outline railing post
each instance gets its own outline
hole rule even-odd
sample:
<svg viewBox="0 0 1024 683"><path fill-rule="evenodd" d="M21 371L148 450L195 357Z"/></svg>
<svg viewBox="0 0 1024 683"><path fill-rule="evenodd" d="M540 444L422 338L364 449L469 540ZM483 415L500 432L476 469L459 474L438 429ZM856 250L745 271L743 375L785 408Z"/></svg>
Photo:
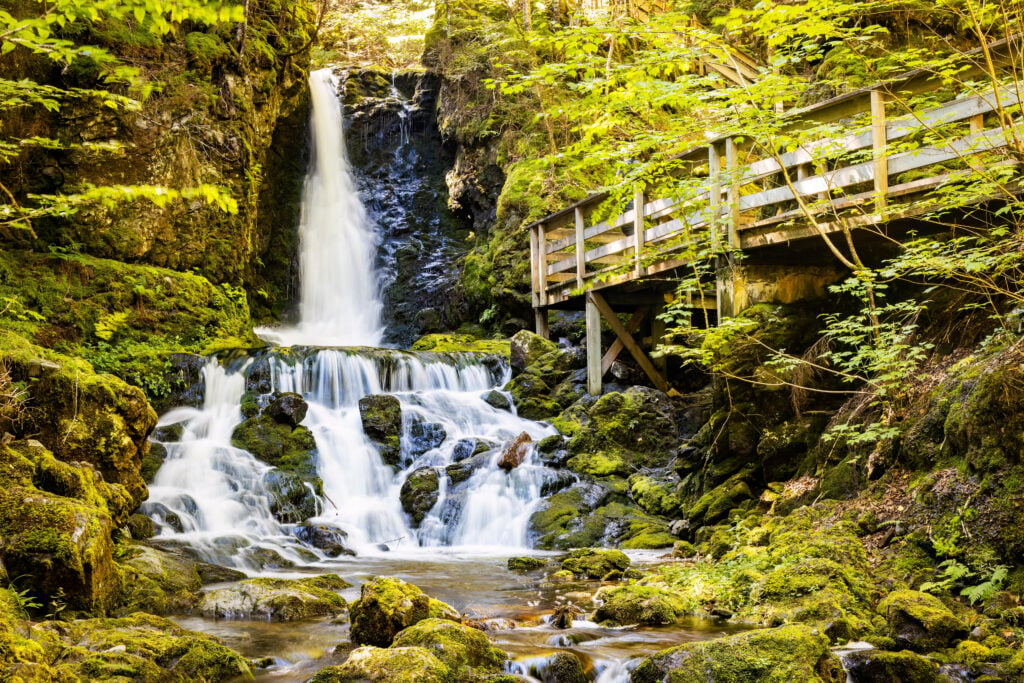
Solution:
<svg viewBox="0 0 1024 683"><path fill-rule="evenodd" d="M602 384L603 374L601 368L602 351L601 344L601 322L600 313L594 300L592 292L587 292L585 298L585 313L587 356L587 393L596 396L602 394Z"/></svg>
<svg viewBox="0 0 1024 683"><path fill-rule="evenodd" d="M586 273L585 254L584 229L585 229L583 211L581 207L575 207L575 233L576 253L577 279L576 283L578 289L582 289L584 285L584 281Z"/></svg>
<svg viewBox="0 0 1024 683"><path fill-rule="evenodd" d="M711 223L710 238L713 251L717 251L719 244L719 227L718 222L722 216L720 175L721 171L721 157L716 142L710 142L708 149L709 171L709 201L711 208Z"/></svg>
<svg viewBox="0 0 1024 683"><path fill-rule="evenodd" d="M880 89L873 89L870 95L872 143L873 147L873 164L874 186L876 197L875 202L876 210L880 212L884 210L887 204L888 184L887 133L885 103L885 95Z"/></svg>
<svg viewBox="0 0 1024 683"><path fill-rule="evenodd" d="M643 191L636 191L634 197L634 231L635 253L635 277L639 279L645 274L645 269L642 264L642 254L645 244L645 195Z"/></svg>
<svg viewBox="0 0 1024 683"><path fill-rule="evenodd" d="M540 297L542 268L542 264L546 264L546 260L543 256L538 240L537 228L535 226L530 228L529 238L530 242L531 276L532 295L531 299L532 305L536 310L540 305Z"/></svg>
<svg viewBox="0 0 1024 683"><path fill-rule="evenodd" d="M730 137L726 139L726 170L729 175L728 200L728 243L730 247L735 249L740 247L738 235L740 188L738 172L739 165L738 160L738 150L734 138Z"/></svg>
<svg viewBox="0 0 1024 683"><path fill-rule="evenodd" d="M547 246L546 227L544 223L536 225L539 265L539 278L538 305L542 307L547 306L548 302L547 287L548 264L547 257Z"/></svg>

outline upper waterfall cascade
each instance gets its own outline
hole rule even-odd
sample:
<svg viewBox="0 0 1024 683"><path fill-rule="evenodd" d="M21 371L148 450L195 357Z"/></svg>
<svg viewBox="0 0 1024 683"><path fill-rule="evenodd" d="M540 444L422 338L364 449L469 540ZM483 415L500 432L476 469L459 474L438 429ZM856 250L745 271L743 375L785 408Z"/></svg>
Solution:
<svg viewBox="0 0 1024 683"><path fill-rule="evenodd" d="M144 510L157 522L161 538L186 545L209 561L252 570L288 567L326 559L324 553L302 536L300 527L275 512L282 479L277 469L232 444L233 433L243 422L243 400L266 406L277 393L294 392L305 398L309 408L301 424L311 431L316 445L316 472L323 490L309 490L316 500L316 515L306 521L341 532L347 547L362 553L426 546L525 548L529 518L558 476L529 452L522 464L508 472L496 466L504 447L525 431L534 441L555 432L550 426L518 418L512 410L496 408L484 398L508 382L508 366L500 359L469 354L436 354L365 348L381 344L382 335L379 278L373 267L377 238L360 198L345 152L342 111L333 74L325 69L310 75L314 153L304 189L301 225L301 318L295 327L257 330L260 335L283 349L250 353L244 361L209 358L203 373L204 405L173 409L159 420L167 458L154 479ZM376 446L364 435L359 398L390 393L401 405L401 450L398 463L386 464ZM414 526L400 502L400 490L413 472L437 472L437 500ZM445 470L458 464L458 477Z"/></svg>

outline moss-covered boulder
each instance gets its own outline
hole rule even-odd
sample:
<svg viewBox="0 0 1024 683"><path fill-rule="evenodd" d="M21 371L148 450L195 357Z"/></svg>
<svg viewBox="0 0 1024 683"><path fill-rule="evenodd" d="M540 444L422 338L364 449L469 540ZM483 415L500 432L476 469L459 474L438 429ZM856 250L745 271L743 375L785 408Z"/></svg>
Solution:
<svg viewBox="0 0 1024 683"><path fill-rule="evenodd" d="M373 578L362 585L360 598L350 605L351 641L359 645L372 645L383 647L389 646L397 633L424 619L437 618L460 621L460 615L449 605L429 597L416 586L394 577Z"/></svg>
<svg viewBox="0 0 1024 683"><path fill-rule="evenodd" d="M122 610L129 612L142 611L159 614L187 611L197 603L203 582L198 570L198 564L192 559L180 554L145 545L133 545L130 550L130 556L122 561L121 568L124 589L120 598Z"/></svg>
<svg viewBox="0 0 1024 683"><path fill-rule="evenodd" d="M886 619L888 635L895 640L897 647L923 653L935 651L952 645L970 635L968 627L959 619L935 596L918 591L908 590L899 590L890 594L878 604L878 610Z"/></svg>
<svg viewBox="0 0 1024 683"><path fill-rule="evenodd" d="M755 475L756 467L748 466L721 484L704 494L687 511L685 516L693 526L710 525L722 520L729 512L737 507L744 501L750 500L753 496L749 482Z"/></svg>
<svg viewBox="0 0 1024 683"><path fill-rule="evenodd" d="M571 551L562 561L561 568L571 572L576 576L581 578L602 579L611 575L621 575L629 566L631 562L628 556L617 550L604 550L587 548Z"/></svg>
<svg viewBox="0 0 1024 683"><path fill-rule="evenodd" d="M535 547L549 549L564 549L616 544L628 549L671 547L676 539L669 531L668 521L612 499L626 493L626 480L604 480L608 487L590 483L582 483L553 494L544 501L530 518L529 527Z"/></svg>
<svg viewBox="0 0 1024 683"><path fill-rule="evenodd" d="M439 473L434 467L425 467L412 471L402 486L400 492L400 501L403 508L410 517L413 527L418 527L428 513L437 502L439 495Z"/></svg>
<svg viewBox="0 0 1024 683"><path fill-rule="evenodd" d="M342 665L329 667L321 670L308 683L361 683L366 681L377 683L449 683L454 680L445 664L427 650L416 647L388 648L367 647L359 647L351 652L348 658Z"/></svg>
<svg viewBox="0 0 1024 683"><path fill-rule="evenodd" d="M71 622L46 622L41 628L56 636L60 642L53 643L55 656L53 666L59 676L75 676L80 680L116 680L186 682L198 681L210 683L219 681L250 680L253 675L247 660L212 637L183 629L168 619L142 613L136 613L126 617L113 619L94 619ZM67 680L58 677L50 680Z"/></svg>
<svg viewBox="0 0 1024 683"><path fill-rule="evenodd" d="M534 363L542 356L558 349L557 344L527 330L520 330L510 339L510 362L513 370L521 372Z"/></svg>
<svg viewBox="0 0 1024 683"><path fill-rule="evenodd" d="M594 599L601 604L594 613L594 620L600 623L617 626L638 624L659 626L673 624L686 613L686 604L668 590L655 586L631 585L629 586L607 587L600 589Z"/></svg>
<svg viewBox="0 0 1024 683"><path fill-rule="evenodd" d="M939 680L939 666L923 656L907 651L893 652L874 650L849 653L843 659L851 683L873 683L881 681L898 681L902 683L932 683Z"/></svg>
<svg viewBox="0 0 1024 683"><path fill-rule="evenodd" d="M279 424L284 424L293 429L299 425L305 417L309 406L300 394L290 392L276 395L264 411L266 415Z"/></svg>
<svg viewBox="0 0 1024 683"><path fill-rule="evenodd" d="M536 570L547 566L548 562L542 559L532 557L525 556L509 558L507 562L507 566L509 570L523 572Z"/></svg>
<svg viewBox="0 0 1024 683"><path fill-rule="evenodd" d="M337 592L351 585L333 573L314 577L299 579L256 578L242 581L233 586L204 593L196 608L207 616L232 619L253 619L279 621L292 621L321 616L333 616L343 613L347 603Z"/></svg>
<svg viewBox="0 0 1024 683"><path fill-rule="evenodd" d="M683 498L676 490L677 481L669 479L661 479L645 475L635 474L628 478L630 496L640 508L651 514L672 517L681 517Z"/></svg>
<svg viewBox="0 0 1024 683"><path fill-rule="evenodd" d="M438 353L476 353L505 356L509 355L510 345L509 341L504 339L488 339L480 338L470 334L444 334L437 333L425 335L416 340L410 348L414 351L430 351Z"/></svg>
<svg viewBox="0 0 1024 683"><path fill-rule="evenodd" d="M420 647L430 652L446 665L453 676L469 680L471 670L477 673L495 673L501 670L507 657L505 653L492 645L488 637L483 631L444 619L430 618L418 622L398 633L394 639L392 646L396 648L411 647Z"/></svg>
<svg viewBox="0 0 1024 683"><path fill-rule="evenodd" d="M396 397L384 394L361 397L359 401L359 410L364 433L377 449L383 461L391 466L398 466L401 452L402 414L401 405Z"/></svg>
<svg viewBox="0 0 1024 683"><path fill-rule="evenodd" d="M792 681L811 683L841 683L846 680L840 661L829 649L827 639L804 626L793 625L741 634L703 642L689 643L662 651L643 660L630 676L631 683L706 683L710 681L725 683L755 681L762 683L788 683Z"/></svg>
<svg viewBox="0 0 1024 683"><path fill-rule="evenodd" d="M234 446L245 450L261 461L285 471L311 478L316 477L316 444L312 432L304 426L293 427L276 421L268 415L264 414L257 417L248 419L237 426L232 434L231 441Z"/></svg>

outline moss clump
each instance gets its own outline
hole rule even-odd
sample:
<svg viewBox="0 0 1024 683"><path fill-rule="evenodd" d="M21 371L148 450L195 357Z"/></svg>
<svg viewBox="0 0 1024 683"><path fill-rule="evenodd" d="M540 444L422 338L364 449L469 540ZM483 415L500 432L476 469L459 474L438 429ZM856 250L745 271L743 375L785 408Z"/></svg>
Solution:
<svg viewBox="0 0 1024 683"><path fill-rule="evenodd" d="M151 613L162 614L189 610L195 605L203 582L198 571L196 562L184 556L144 545L135 545L130 548L130 557L124 560L121 567L124 588L120 599L121 603L120 609L129 612L144 610Z"/></svg>
<svg viewBox="0 0 1024 683"><path fill-rule="evenodd" d="M250 452L253 456L274 467L306 477L316 477L316 444L312 431L301 425L293 428L288 425L277 422L267 415L261 415L242 422L233 432L231 441L234 446Z"/></svg>
<svg viewBox="0 0 1024 683"><path fill-rule="evenodd" d="M632 673L630 679L632 683L660 683L667 680L673 683L743 683L757 680L761 683L786 683L799 680L809 683L839 683L846 680L840 661L829 649L827 639L804 626L786 626L778 628L725 637L715 640L688 644L662 651L644 660Z"/></svg>
<svg viewBox="0 0 1024 683"><path fill-rule="evenodd" d="M509 341L502 339L485 339L467 334L428 334L416 340L409 349L416 351L428 351L440 353L473 353L506 356L509 356Z"/></svg>
<svg viewBox="0 0 1024 683"><path fill-rule="evenodd" d="M562 569L572 572L575 576L583 578L602 579L613 573L622 574L630 565L630 558L619 550L601 550L588 548L573 551L566 556L561 563Z"/></svg>
<svg viewBox="0 0 1024 683"><path fill-rule="evenodd" d="M523 572L536 570L548 565L547 561L539 558L527 557L514 557L508 559L507 564L508 569L512 571L518 571Z"/></svg>
<svg viewBox="0 0 1024 683"><path fill-rule="evenodd" d="M400 501L404 510L409 514L413 526L418 527L426 515L437 502L439 495L439 476L437 470L431 467L423 467L412 472L402 486L400 492Z"/></svg>
<svg viewBox="0 0 1024 683"><path fill-rule="evenodd" d="M674 623L686 613L686 606L682 600L663 588L652 586L632 585L634 586L604 587L594 596L601 603L594 615L595 621L612 625L666 625Z"/></svg>
<svg viewBox="0 0 1024 683"><path fill-rule="evenodd" d="M77 676L85 680L122 677L130 680L193 681L251 680L252 673L247 660L218 642L215 638L183 629L170 620L137 612L127 617L112 619L95 619L72 622L47 622L41 627L64 641L59 660L55 667L60 674Z"/></svg>
<svg viewBox="0 0 1024 683"><path fill-rule="evenodd" d="M363 430L367 437L376 447L384 462L393 466L398 466L401 452L402 412L400 403L395 396L379 394L361 397L358 403Z"/></svg>
<svg viewBox="0 0 1024 683"><path fill-rule="evenodd" d="M970 630L937 597L920 591L900 590L889 594L878 606L878 611L887 619L888 635L894 639L897 647L908 649L918 652L931 652L950 646L956 641L966 638Z"/></svg>
<svg viewBox="0 0 1024 683"><path fill-rule="evenodd" d="M753 477L756 467L749 466L723 483L704 494L699 500L690 507L685 516L694 525L712 524L721 520L732 510L736 508L743 502L753 497L748 481Z"/></svg>
<svg viewBox="0 0 1024 683"><path fill-rule="evenodd" d="M335 616L345 611L346 601L336 592L350 586L337 575L329 574L310 578L294 579L259 578L242 581L231 587L214 590L203 595L197 607L204 615L218 618L259 619L278 621L294 621L319 616Z"/></svg>
<svg viewBox="0 0 1024 683"><path fill-rule="evenodd" d="M309 683L352 683L366 681L385 683L448 683L453 680L447 667L436 657L424 648L415 647L389 648L361 647L352 651L343 665L330 667L320 670Z"/></svg>
<svg viewBox="0 0 1024 683"><path fill-rule="evenodd" d="M507 657L504 652L492 646L486 634L482 631L443 619L432 618L421 621L397 634L391 647L397 648L408 647L420 647L430 652L446 665L455 678L469 678L471 669L481 673L496 673L500 671Z"/></svg>
<svg viewBox="0 0 1024 683"><path fill-rule="evenodd" d="M671 482L644 475L634 475L629 478L630 496L642 509L652 514L673 517L681 516L682 499Z"/></svg>
<svg viewBox="0 0 1024 683"><path fill-rule="evenodd" d="M422 620L433 617L459 621L460 615L447 604L431 598L414 585L393 577L377 577L362 585L360 598L350 605L351 639L355 644L383 647L389 646L397 633Z"/></svg>
<svg viewBox="0 0 1024 683"><path fill-rule="evenodd" d="M573 487L549 496L544 505L530 518L530 529L536 540L535 545L540 548L564 549L603 545L620 544L625 548L670 547L675 539L668 531L668 524L664 520L653 517L637 509L616 502L595 506L606 498L599 498L595 501L592 494L579 487Z"/></svg>
<svg viewBox="0 0 1024 683"><path fill-rule="evenodd" d="M217 34L201 32L189 32L184 39L184 46L190 60L194 65L203 69L209 70L221 60L230 56L233 52Z"/></svg>

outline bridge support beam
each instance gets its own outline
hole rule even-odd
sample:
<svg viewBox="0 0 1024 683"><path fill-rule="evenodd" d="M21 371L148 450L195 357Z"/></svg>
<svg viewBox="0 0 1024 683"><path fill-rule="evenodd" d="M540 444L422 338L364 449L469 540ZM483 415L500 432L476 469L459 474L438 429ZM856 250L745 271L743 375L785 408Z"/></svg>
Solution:
<svg viewBox="0 0 1024 683"><path fill-rule="evenodd" d="M548 340L550 335L549 330L548 312L546 308L536 307L538 308L534 308L535 322L535 333Z"/></svg>
<svg viewBox="0 0 1024 683"><path fill-rule="evenodd" d="M622 325L614 311L599 293L589 290L586 295L587 360L588 374L588 394L597 395L601 393L603 376L605 368L602 362L601 335L600 325L602 317L616 335L618 344L627 349L657 389L666 392L670 390L668 383L633 337L632 331ZM638 310L628 325L638 329L643 319L647 314ZM613 355L608 363L609 369L614 359ZM616 348L615 355L619 352Z"/></svg>
<svg viewBox="0 0 1024 683"><path fill-rule="evenodd" d="M753 305L761 303L786 304L827 297L827 286L843 279L846 271L837 266L748 265L726 264L718 270L719 301L718 305L720 318L734 316Z"/></svg>
<svg viewBox="0 0 1024 683"><path fill-rule="evenodd" d="M601 359L602 355L600 314L591 291L586 294L585 309L587 368L587 393L596 396L602 394L602 386L603 374L601 366Z"/></svg>

